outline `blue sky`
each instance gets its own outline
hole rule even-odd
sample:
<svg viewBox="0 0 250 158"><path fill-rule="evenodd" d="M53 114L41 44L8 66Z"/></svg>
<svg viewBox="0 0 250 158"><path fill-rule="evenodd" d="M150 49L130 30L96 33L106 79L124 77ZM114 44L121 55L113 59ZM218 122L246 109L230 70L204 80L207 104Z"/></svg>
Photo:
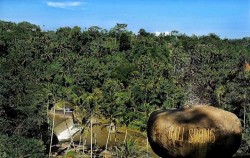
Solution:
<svg viewBox="0 0 250 158"><path fill-rule="evenodd" d="M39 25L42 29L51 30L55 30L60 27L67 26L79 26L83 28L93 26L99 26L103 28L109 29L119 23L124 23L128 24L128 29L138 33L139 28L143 28L147 31L152 32L168 32L175 30L188 35L206 35L209 33L214 33L218 35L222 38L235 38L250 37L250 0L0 0L0 20L16 22L27 21Z"/></svg>

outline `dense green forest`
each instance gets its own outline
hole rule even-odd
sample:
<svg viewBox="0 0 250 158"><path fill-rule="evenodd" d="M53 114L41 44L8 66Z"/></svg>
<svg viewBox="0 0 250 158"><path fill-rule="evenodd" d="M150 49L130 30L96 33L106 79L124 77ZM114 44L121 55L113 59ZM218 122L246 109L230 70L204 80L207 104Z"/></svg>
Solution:
<svg viewBox="0 0 250 158"><path fill-rule="evenodd" d="M145 131L147 119L150 113L157 109L179 108L183 106L198 104L206 104L218 107L233 112L241 119L244 130L242 144L239 153L250 153L250 72L245 68L250 62L250 38L236 39L222 39L215 34L200 36L188 36L173 30L169 35L162 34L158 36L143 29L136 34L128 30L126 24L118 24L109 30L103 29L97 26L83 29L77 26L72 28L68 27L59 28L55 31L44 31L38 26L25 22L16 23L0 21L0 128L0 157L47 157L50 138L50 126L47 122L47 108L60 101L66 101L91 113L99 113L110 118L115 119L127 126Z"/></svg>

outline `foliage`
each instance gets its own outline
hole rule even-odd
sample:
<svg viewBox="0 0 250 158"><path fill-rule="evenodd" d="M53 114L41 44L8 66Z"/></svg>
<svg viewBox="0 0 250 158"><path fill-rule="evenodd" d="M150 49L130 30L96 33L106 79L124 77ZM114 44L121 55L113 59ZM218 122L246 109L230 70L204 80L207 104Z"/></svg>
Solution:
<svg viewBox="0 0 250 158"><path fill-rule="evenodd" d="M117 24L114 28L107 30L94 26L83 30L79 27L63 27L53 31L41 31L40 27L34 25L27 22L15 23L0 21L0 129L0 133L8 138L17 137L43 141L48 146L49 128L46 119L46 113L47 105L56 102L64 101L72 104L80 111L87 113L100 113L125 125L145 131L148 115L156 109L178 108L185 105L206 103L233 112L241 119L244 127L244 137L242 149L249 149L249 138L250 118L250 99L248 95L250 91L250 73L245 65L250 63L250 49L249 38L237 39L222 39L214 34L199 36L187 36L176 31L172 31L169 35L161 34L159 37L140 28L138 35L128 31L126 24Z"/></svg>
<svg viewBox="0 0 250 158"><path fill-rule="evenodd" d="M45 149L45 146L44 146L42 141L32 138L28 139L24 137L13 136L9 137L5 135L0 135L0 157L4 158L15 157L21 157L26 158L24 157L40 158L44 158L46 157L44 153Z"/></svg>
<svg viewBox="0 0 250 158"><path fill-rule="evenodd" d="M131 139L127 139L125 142L125 143L118 145L118 146L114 152L121 157L124 158L137 157L141 154L139 150L138 149L137 143L135 139L129 138Z"/></svg>
<svg viewBox="0 0 250 158"><path fill-rule="evenodd" d="M74 155L76 155L74 151L69 151L69 153L68 151L64 157L65 158L76 158L76 156Z"/></svg>

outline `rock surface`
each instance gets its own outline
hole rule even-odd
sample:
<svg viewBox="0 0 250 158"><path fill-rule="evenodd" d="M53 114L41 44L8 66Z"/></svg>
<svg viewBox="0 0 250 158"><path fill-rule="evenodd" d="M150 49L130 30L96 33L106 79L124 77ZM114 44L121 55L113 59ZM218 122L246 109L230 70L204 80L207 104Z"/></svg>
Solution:
<svg viewBox="0 0 250 158"><path fill-rule="evenodd" d="M195 106L181 109L161 110L153 112L150 116L148 122L148 127L147 131L149 142L154 152L158 155L163 158L171 158L182 157L195 158L230 157L237 151L241 143L242 129L240 121L237 116L232 113L210 106L203 106Z"/></svg>

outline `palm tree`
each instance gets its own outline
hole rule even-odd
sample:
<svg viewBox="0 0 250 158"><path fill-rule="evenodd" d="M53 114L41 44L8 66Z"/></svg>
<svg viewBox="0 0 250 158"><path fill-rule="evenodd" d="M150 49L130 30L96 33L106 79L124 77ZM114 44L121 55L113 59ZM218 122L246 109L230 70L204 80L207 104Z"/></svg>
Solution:
<svg viewBox="0 0 250 158"><path fill-rule="evenodd" d="M146 121L143 123L147 125L147 119L148 119L151 112L155 110L155 106L151 105L148 103L144 103L141 107L142 109L140 110L144 111L144 115L145 119L144 120ZM147 145L146 143L147 153L147 158L148 156L148 152L149 154L148 147L148 137L146 137L146 141ZM144 130L146 130L145 128Z"/></svg>
<svg viewBox="0 0 250 158"><path fill-rule="evenodd" d="M54 131L55 119L55 108L56 110L55 103L55 99L53 95L53 118L51 132L50 148L49 153L49 157L52 156L51 153L53 138Z"/></svg>
<svg viewBox="0 0 250 158"><path fill-rule="evenodd" d="M108 141L110 137L111 129L111 124L114 124L115 132L116 132L116 118L117 118L123 114L124 109L123 104L125 99L123 98L124 92L122 92L122 88L121 83L120 83L116 80L112 80L110 79L106 81L103 86L105 97L105 104L102 106L101 111L104 116L109 118L108 129L109 132L108 133L106 144L106 148L105 148L107 151ZM114 134L116 135L116 133Z"/></svg>
<svg viewBox="0 0 250 158"><path fill-rule="evenodd" d="M127 109L126 108L126 112L122 115L122 119L121 123L124 124L125 124L126 128L125 134L123 142L125 144L127 140L128 127L132 121L136 119L136 114L133 110Z"/></svg>
<svg viewBox="0 0 250 158"><path fill-rule="evenodd" d="M108 144L110 137L111 131L111 127L114 126L115 130L115 142L116 140L117 125L117 121L116 118L117 118L123 114L124 108L120 107L122 106L117 106L114 102L112 103L111 103L103 105L101 111L102 109L102 114L106 117L110 118L109 119L108 123L105 125L103 126L106 127L108 126L108 134L105 147L105 150L107 150Z"/></svg>
<svg viewBox="0 0 250 158"><path fill-rule="evenodd" d="M93 115L97 108L98 108L98 104L100 103L103 98L102 91L100 89L96 88L97 89L94 89L92 93L87 93L83 95L83 98L86 100L84 101L86 105L84 106L90 113L90 121L91 143L90 145L91 149L91 158L93 157Z"/></svg>
<svg viewBox="0 0 250 158"><path fill-rule="evenodd" d="M53 140L53 136L54 130L53 132L55 121L55 107L53 107L53 118L51 132L51 137L50 144L49 157L52 156L51 154L52 144Z"/></svg>

